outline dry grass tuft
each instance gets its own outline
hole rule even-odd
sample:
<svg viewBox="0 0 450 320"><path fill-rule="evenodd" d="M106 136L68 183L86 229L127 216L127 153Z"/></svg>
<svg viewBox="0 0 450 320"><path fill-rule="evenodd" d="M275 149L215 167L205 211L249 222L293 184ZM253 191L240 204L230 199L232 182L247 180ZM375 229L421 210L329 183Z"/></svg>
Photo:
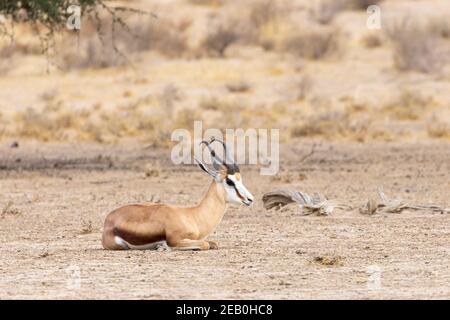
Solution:
<svg viewBox="0 0 450 320"><path fill-rule="evenodd" d="M313 259L313 262L320 265L325 266L331 266L335 267L338 266L342 266L344 261L344 258L340 256L336 255L323 255L319 256L315 256Z"/></svg>
<svg viewBox="0 0 450 320"><path fill-rule="evenodd" d="M353 118L352 115L346 112L328 112L317 115L301 120L299 124L291 128L291 137L323 137L328 139L339 138L347 139L362 142L374 137L375 132L371 130L371 124L369 120Z"/></svg>
<svg viewBox="0 0 450 320"><path fill-rule="evenodd" d="M86 220L88 221L83 221L82 224L81 234L89 234L93 232L94 230L94 228L91 220Z"/></svg>
<svg viewBox="0 0 450 320"><path fill-rule="evenodd" d="M46 248L40 253L38 255L39 258L46 258L50 256L51 255L49 251L48 246L46 246Z"/></svg>
<svg viewBox="0 0 450 320"><path fill-rule="evenodd" d="M145 177L149 178L150 177L159 177L161 173L161 168L159 164L147 164L145 167Z"/></svg>
<svg viewBox="0 0 450 320"><path fill-rule="evenodd" d="M426 97L415 91L405 89L401 93L397 99L383 107L382 111L388 114L390 118L397 120L410 120L414 121L423 119L426 112L433 104L433 100L432 97Z"/></svg>
<svg viewBox="0 0 450 320"><path fill-rule="evenodd" d="M9 200L3 208L0 216L2 218L6 217L6 215L11 215L16 216L22 214L22 213L19 209L15 208L13 202Z"/></svg>
<svg viewBox="0 0 450 320"><path fill-rule="evenodd" d="M163 108L150 112L147 106L156 102L150 99L138 97L127 105L111 111L100 108L78 109L68 109L60 102L56 101L49 103L43 113L31 108L23 111L16 112L6 129L0 132L3 137L18 137L34 139L42 141L83 141L114 142L121 138L132 137L140 137L149 142L154 146L162 146L167 144L170 139L170 133L176 126L185 125L195 117L198 116L195 112L187 113L181 110L171 116L167 115L168 111ZM193 126L190 122L189 127Z"/></svg>
<svg viewBox="0 0 450 320"><path fill-rule="evenodd" d="M203 98L200 102L198 107L202 110L222 111L225 112L231 108L232 108L232 104L229 101L220 99L216 96L212 96L212 97Z"/></svg>
<svg viewBox="0 0 450 320"><path fill-rule="evenodd" d="M435 118L433 119L427 123L427 133L430 138L439 138L437 139L445 138L449 139L450 137L450 124L440 121Z"/></svg>
<svg viewBox="0 0 450 320"><path fill-rule="evenodd" d="M292 183L300 181L303 181L307 179L307 176L303 173L301 173L295 174L286 170L282 170L277 174L271 177L271 181L275 182L286 183Z"/></svg>

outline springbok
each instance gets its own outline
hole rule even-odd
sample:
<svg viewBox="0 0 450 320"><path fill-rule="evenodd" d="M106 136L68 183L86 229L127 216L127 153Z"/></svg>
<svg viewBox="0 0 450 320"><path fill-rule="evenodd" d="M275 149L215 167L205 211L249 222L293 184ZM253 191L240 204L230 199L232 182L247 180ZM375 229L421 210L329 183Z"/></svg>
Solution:
<svg viewBox="0 0 450 320"><path fill-rule="evenodd" d="M213 138L210 142L202 141L201 144L205 144L209 150L213 161L213 167L208 166L200 160L194 157L199 167L213 178L208 190L198 205L191 207L180 207L164 204L147 203L124 206L108 214L105 221L102 240L103 248L111 250L140 249L156 249L163 247L178 250L199 250L218 249L217 242L205 239L211 234L220 222L225 212L227 202L249 205L253 202L253 196L243 184L238 165L230 158L224 142ZM221 143L223 147L225 156L223 161L210 146L215 141Z"/></svg>

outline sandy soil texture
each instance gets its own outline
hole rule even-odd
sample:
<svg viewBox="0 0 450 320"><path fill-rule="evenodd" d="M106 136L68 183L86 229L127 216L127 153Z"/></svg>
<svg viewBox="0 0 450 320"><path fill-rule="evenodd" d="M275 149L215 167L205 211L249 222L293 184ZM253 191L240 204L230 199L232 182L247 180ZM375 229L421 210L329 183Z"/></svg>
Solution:
<svg viewBox="0 0 450 320"><path fill-rule="evenodd" d="M299 163L298 159L308 153L312 142L300 142L283 146L281 151L282 169L277 177L260 176L255 167L242 167L244 181L257 200L253 208L230 206L221 224L211 238L219 241L220 250L203 252L103 251L100 240L103 220L107 213L119 205L140 201L160 201L186 205L195 203L206 190L210 179L193 166L170 166L168 152L145 149L132 143L112 146L91 144L44 144L22 143L15 149L4 143L0 148L0 298L123 298L140 299L271 298L275 299L316 298L336 299L351 298L450 298L450 271L449 266L450 215L424 211L406 211L396 214L361 215L357 209L350 211L336 211L329 217L303 216L296 206L279 211L265 211L261 199L263 193L285 185L308 192L320 191L331 197L358 207L381 186L391 196L419 203L434 203L449 207L450 173L450 144L446 142L411 144L384 143L364 144L338 142L321 144L312 156Z"/></svg>

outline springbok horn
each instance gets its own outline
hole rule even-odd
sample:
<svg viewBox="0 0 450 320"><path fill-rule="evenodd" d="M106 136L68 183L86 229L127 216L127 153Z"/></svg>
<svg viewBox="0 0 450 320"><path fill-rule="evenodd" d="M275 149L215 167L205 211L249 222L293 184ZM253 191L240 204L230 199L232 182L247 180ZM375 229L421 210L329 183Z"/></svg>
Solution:
<svg viewBox="0 0 450 320"><path fill-rule="evenodd" d="M224 149L224 152L226 161L223 161L223 164L227 167L230 172L239 172L239 168L238 166L231 157L227 149L226 145L222 140L216 139L213 137L210 142L210 144L214 142L215 141L221 143Z"/></svg>
<svg viewBox="0 0 450 320"><path fill-rule="evenodd" d="M220 165L224 164L224 162L216 153L209 144L211 143L204 140L200 142L200 145L205 144L209 150L211 154L213 161L213 165L216 170L218 170L220 169Z"/></svg>

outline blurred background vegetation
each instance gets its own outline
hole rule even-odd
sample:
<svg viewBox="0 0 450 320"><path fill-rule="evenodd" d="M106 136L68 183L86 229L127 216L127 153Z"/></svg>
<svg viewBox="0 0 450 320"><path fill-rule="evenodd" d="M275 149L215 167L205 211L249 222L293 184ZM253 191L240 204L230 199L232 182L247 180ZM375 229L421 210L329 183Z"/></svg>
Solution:
<svg viewBox="0 0 450 320"><path fill-rule="evenodd" d="M0 13L7 17L17 22L22 22L26 21L33 22L38 22L51 28L55 28L59 27L65 23L68 15L67 10L68 7L73 4L77 4L84 10L99 4L99 0L79 0L75 1L67 0L23 0L19 1L9 0L3 0L0 4Z"/></svg>
<svg viewBox="0 0 450 320"><path fill-rule="evenodd" d="M5 36L0 38L0 139L36 139L42 141L85 141L112 142L129 137L138 138L156 146L169 146L172 129L181 128L192 129L194 120L204 120L204 128L280 128L283 141L302 138L341 139L359 142L431 139L450 139L450 2L443 0L424 1L300 0L254 0L244 1L230 0L78 1L83 9L81 31L74 32L62 27L67 19L66 7L74 2L61 0L11 1L0 2L0 26ZM382 29L370 31L366 26L369 4L379 4L382 14Z"/></svg>

